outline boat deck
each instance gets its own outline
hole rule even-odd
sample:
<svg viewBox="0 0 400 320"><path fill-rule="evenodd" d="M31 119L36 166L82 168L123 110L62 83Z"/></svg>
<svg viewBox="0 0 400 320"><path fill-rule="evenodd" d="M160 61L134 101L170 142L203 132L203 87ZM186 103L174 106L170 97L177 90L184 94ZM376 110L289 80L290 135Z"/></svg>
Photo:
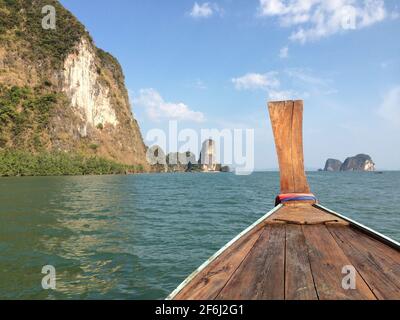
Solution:
<svg viewBox="0 0 400 320"><path fill-rule="evenodd" d="M184 284L172 298L178 300L239 300L243 299L258 300L300 300L365 299L369 300L384 299L400 299L400 251L369 235L348 222L309 203L292 203L281 208L239 238ZM355 272L355 289L344 289L342 285L343 278L349 274L349 269ZM348 269L350 265L355 268Z"/></svg>

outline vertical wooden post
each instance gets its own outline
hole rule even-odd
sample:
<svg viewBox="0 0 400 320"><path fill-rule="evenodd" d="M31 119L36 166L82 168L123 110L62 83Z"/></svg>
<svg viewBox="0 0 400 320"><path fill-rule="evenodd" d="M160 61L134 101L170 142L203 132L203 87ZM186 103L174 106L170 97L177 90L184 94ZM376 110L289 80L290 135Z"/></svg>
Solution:
<svg viewBox="0 0 400 320"><path fill-rule="evenodd" d="M303 144L302 130L303 122L303 101L299 100L294 101L269 102L268 107L274 135L279 162L281 186L281 193L310 193L310 190L305 173L304 167Z"/></svg>

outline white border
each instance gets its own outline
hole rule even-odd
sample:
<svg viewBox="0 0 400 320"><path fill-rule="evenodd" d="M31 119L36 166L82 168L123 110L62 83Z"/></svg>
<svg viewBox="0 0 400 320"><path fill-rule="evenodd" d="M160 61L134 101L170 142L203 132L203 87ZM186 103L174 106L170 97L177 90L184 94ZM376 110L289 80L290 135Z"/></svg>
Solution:
<svg viewBox="0 0 400 320"><path fill-rule="evenodd" d="M242 237L248 233L273 214L280 209L284 205L280 204L274 208L269 212L254 223L238 235L223 247L211 257L206 261L195 271L182 282L165 300L173 300L178 293L192 280L211 263L216 259L226 250Z"/></svg>
<svg viewBox="0 0 400 320"><path fill-rule="evenodd" d="M400 250L400 243L384 235L353 220L336 212L321 205L317 203L318 204L314 204L314 206L334 215L345 220L359 229L376 237L377 237L398 250Z"/></svg>

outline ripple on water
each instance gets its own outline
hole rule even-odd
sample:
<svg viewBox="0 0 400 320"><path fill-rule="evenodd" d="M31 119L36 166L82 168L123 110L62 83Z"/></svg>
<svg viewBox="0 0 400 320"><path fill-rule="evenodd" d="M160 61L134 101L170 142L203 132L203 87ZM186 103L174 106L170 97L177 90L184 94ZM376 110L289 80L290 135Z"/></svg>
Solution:
<svg viewBox="0 0 400 320"><path fill-rule="evenodd" d="M272 208L275 196L279 189L279 175L275 171L244 176L236 176L232 174L207 175L201 174L179 174L123 176L23 178L0 179L0 248L2 255L0 262L0 298L13 299L58 299L62 298L85 299L105 298L120 299L162 299L188 275L210 256L245 228ZM323 204L400 241L400 194L400 172L394 172L381 175L353 173L309 173L311 188ZM49 263L57 268L57 292L41 291L41 267Z"/></svg>

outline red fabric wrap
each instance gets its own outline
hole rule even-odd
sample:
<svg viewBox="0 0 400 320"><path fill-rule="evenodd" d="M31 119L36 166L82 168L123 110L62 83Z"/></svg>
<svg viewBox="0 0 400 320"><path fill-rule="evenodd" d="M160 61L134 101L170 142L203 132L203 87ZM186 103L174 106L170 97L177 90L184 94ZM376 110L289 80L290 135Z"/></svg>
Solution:
<svg viewBox="0 0 400 320"><path fill-rule="evenodd" d="M310 193L289 193L287 194L281 194L277 196L276 201L276 205L287 202L292 201L317 201L317 199L314 194Z"/></svg>

